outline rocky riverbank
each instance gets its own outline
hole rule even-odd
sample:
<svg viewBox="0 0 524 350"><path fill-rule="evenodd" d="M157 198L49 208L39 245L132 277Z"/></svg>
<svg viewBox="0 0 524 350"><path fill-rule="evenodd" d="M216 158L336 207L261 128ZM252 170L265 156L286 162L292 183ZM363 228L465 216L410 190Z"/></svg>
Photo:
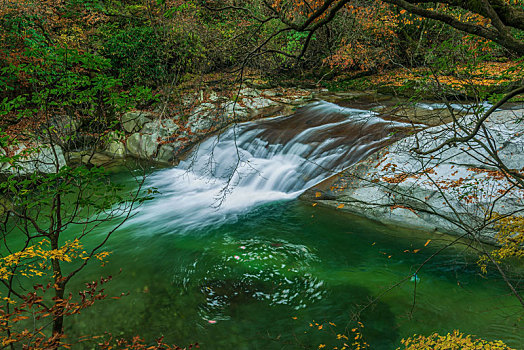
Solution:
<svg viewBox="0 0 524 350"><path fill-rule="evenodd" d="M522 215L524 204L524 192L498 169L492 152L509 170L522 173L524 165L524 126L519 122L524 113L523 109L501 110L492 114L477 137L464 144L446 146L437 152L426 155L420 153L439 145L440 141L468 132L478 119L459 106L451 113L445 106L425 103L409 104L394 97L370 92L331 93L320 90L274 88L270 89L243 88L232 98L208 89L182 99L181 113L173 113L162 106L153 111L131 111L122 115L116 131L108 132L95 150L64 150L56 143L54 149L41 143L39 152L28 154L17 169L9 168L9 164L3 162L0 171L7 173L16 171L22 175L37 172L50 173L56 171L56 165L81 163L107 166L130 157L173 166L194 146L207 137L235 123L266 117L291 114L293 110L315 98L333 102L343 106L376 112L375 116L412 125L412 134L390 145L307 191L302 198L386 223L413 228L457 234L473 232L483 241L494 242L496 231L490 223L496 215ZM56 135L65 138L78 131L80 124L75 120L58 118L53 122ZM29 145L19 144L13 149L0 151L22 156L30 149Z"/></svg>
<svg viewBox="0 0 524 350"><path fill-rule="evenodd" d="M311 99L316 91L300 89L266 89L244 88L239 90L234 99L222 96L211 90L197 94L196 100L190 96L183 98L185 112L180 114L165 113L162 107L157 108L154 112L134 111L126 113L121 117L122 133L113 135L112 139L99 151L107 157L99 155L90 159L90 162L105 161L109 158L117 158L132 157L167 164L174 165L196 144L210 135L219 131L232 124L265 117L289 114L298 106Z"/></svg>
<svg viewBox="0 0 524 350"><path fill-rule="evenodd" d="M444 232L459 235L469 233L482 241L494 243L496 231L490 223L497 215L512 216L522 216L524 208L524 192L504 173L497 169L493 154L511 171L522 173L524 169L524 125L519 122L524 114L524 109L496 111L485 121L483 130L470 142L447 146L436 152L425 155L419 153L435 148L443 141L451 137L464 135L475 124L477 117L470 115L463 117L459 122L466 128L461 131L454 122L428 128L393 144L307 191L301 198L367 217L384 223L419 229Z"/></svg>
<svg viewBox="0 0 524 350"><path fill-rule="evenodd" d="M57 168L67 164L73 165L80 163L108 166L115 164L128 157L169 165L177 164L181 157L200 141L232 124L265 117L290 114L296 107L305 103L322 90L291 88L275 88L269 89L245 87L237 90L237 95L225 94L208 89L185 95L180 98L180 104L174 110L160 104L154 111L136 110L128 112L119 117L116 131L104 132L96 137L82 134L80 120L60 116L52 119L50 127L41 134L48 135L38 140L29 139L22 142L13 142L11 146L0 150L1 154L20 157L15 168L8 163L0 163L0 172L5 174L14 173L25 176L34 172L49 173L56 172Z"/></svg>

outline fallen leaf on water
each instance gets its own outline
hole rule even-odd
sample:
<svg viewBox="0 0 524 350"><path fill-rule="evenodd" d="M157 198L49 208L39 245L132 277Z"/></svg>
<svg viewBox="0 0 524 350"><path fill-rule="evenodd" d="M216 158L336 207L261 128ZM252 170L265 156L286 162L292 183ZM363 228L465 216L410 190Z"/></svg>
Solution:
<svg viewBox="0 0 524 350"><path fill-rule="evenodd" d="M313 203L312 206L314 207L319 203Z"/></svg>
<svg viewBox="0 0 524 350"><path fill-rule="evenodd" d="M344 207L344 204L340 204L336 207L340 209Z"/></svg>
<svg viewBox="0 0 524 350"><path fill-rule="evenodd" d="M426 243L423 245L426 246L430 243L431 239L428 239Z"/></svg>
<svg viewBox="0 0 524 350"><path fill-rule="evenodd" d="M316 192L315 194L315 198L316 196L317 198L322 196L321 192Z"/></svg>

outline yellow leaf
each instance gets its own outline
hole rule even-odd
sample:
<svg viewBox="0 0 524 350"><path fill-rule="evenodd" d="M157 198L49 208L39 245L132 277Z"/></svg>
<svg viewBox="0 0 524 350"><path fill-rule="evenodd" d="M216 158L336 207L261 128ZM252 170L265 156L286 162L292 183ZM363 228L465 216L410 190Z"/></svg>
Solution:
<svg viewBox="0 0 524 350"><path fill-rule="evenodd" d="M319 203L313 203L312 206L314 207Z"/></svg>
<svg viewBox="0 0 524 350"><path fill-rule="evenodd" d="M318 198L322 196L321 192L316 192L315 195L316 198Z"/></svg>
<svg viewBox="0 0 524 350"><path fill-rule="evenodd" d="M430 243L431 239L428 239L426 243L423 245L426 246Z"/></svg>

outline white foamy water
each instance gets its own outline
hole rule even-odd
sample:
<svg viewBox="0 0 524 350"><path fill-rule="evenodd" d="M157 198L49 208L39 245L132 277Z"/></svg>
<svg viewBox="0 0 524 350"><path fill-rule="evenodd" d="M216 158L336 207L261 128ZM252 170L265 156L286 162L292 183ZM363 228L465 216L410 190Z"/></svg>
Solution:
<svg viewBox="0 0 524 350"><path fill-rule="evenodd" d="M294 115L244 123L230 128L219 135L211 137L199 145L186 160L182 161L177 167L156 172L148 180L147 187L155 187L162 193L154 200L143 206L129 224L147 225L154 222L154 226L167 233L181 232L234 219L254 206L269 202L297 198L303 191L362 159L374 151L400 138L399 132L391 133L410 125L379 118L372 112L346 108L322 101L314 103L298 110Z"/></svg>

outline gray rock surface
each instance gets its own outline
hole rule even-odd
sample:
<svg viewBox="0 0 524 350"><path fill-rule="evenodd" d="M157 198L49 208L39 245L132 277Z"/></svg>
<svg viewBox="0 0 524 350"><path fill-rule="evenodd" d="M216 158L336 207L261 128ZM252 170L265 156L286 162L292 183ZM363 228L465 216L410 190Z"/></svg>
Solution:
<svg viewBox="0 0 524 350"><path fill-rule="evenodd" d="M202 106L203 105L209 105L206 103L196 108L194 112L188 120L187 125L190 129L192 133L202 133L208 131L212 128L218 125L217 119L220 114L213 104L212 107Z"/></svg>
<svg viewBox="0 0 524 350"><path fill-rule="evenodd" d="M154 159L159 162L171 164L175 162L176 162L178 153L181 149L183 145L181 141L176 141L176 142L168 144L162 144L159 149L158 152L157 157Z"/></svg>
<svg viewBox="0 0 524 350"><path fill-rule="evenodd" d="M125 157L126 151L126 149L124 143L120 141L113 141L108 144L108 145L105 151L105 153L113 157L117 158L121 158Z"/></svg>
<svg viewBox="0 0 524 350"><path fill-rule="evenodd" d="M444 140L454 135L456 129L451 123L439 126L432 127L399 141L383 150L352 166L329 184L323 184L323 190L329 187L336 199L322 201L326 204L336 206L342 203L345 210L379 221L404 226L457 234L464 232L463 228L477 232L482 240L493 242L495 231L485 224L491 212L503 214L524 215L524 191L515 188L497 169L491 155L475 141L446 147L438 152L426 156L415 153L413 149L418 145L422 150L429 150L440 144ZM524 171L524 124L517 122L524 114L524 110L517 111L497 111L485 122L486 130L502 162L510 169ZM473 127L476 117L467 115L461 120L461 124L467 131ZM477 137L479 141L487 141L482 131ZM312 189L305 197L312 197L311 192L319 189ZM331 189L340 187L341 191Z"/></svg>
<svg viewBox="0 0 524 350"><path fill-rule="evenodd" d="M14 165L7 165L5 162L1 167L1 171L13 174L24 175L31 174L36 172L49 174L56 173L57 167L60 168L66 165L66 162L62 148L56 144L53 148L49 145L38 145L29 147L20 143L14 153L16 155L20 155L20 157Z"/></svg>
<svg viewBox="0 0 524 350"><path fill-rule="evenodd" d="M265 108L272 106L277 104L277 103L270 99L262 97L254 97L252 98L245 98L244 97L243 102L249 109L254 110Z"/></svg>
<svg viewBox="0 0 524 350"><path fill-rule="evenodd" d="M126 148L129 154L137 158L147 159L151 160L156 153L159 144L157 135L143 134L139 133L135 133L130 135L126 143Z"/></svg>
<svg viewBox="0 0 524 350"><path fill-rule="evenodd" d="M129 112L124 114L121 119L123 128L126 132L131 133L138 132L144 125L152 120L152 115L149 113L141 111L137 111L135 112Z"/></svg>
<svg viewBox="0 0 524 350"><path fill-rule="evenodd" d="M159 137L166 137L170 136L174 134L179 130L179 126L170 119L164 119L162 120L156 120L145 124L140 131L142 133L156 135Z"/></svg>

